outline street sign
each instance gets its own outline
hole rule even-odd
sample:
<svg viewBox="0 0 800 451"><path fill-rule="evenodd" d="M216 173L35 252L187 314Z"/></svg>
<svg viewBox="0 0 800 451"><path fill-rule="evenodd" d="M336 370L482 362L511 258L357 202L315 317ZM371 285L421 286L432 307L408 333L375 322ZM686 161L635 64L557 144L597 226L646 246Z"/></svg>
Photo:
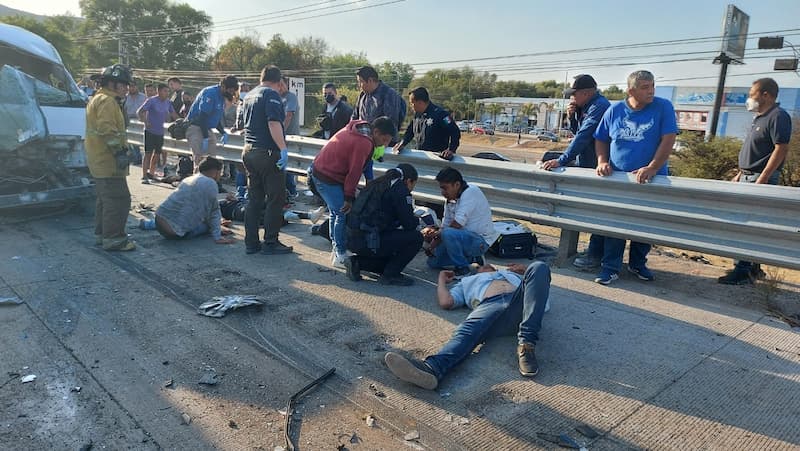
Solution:
<svg viewBox="0 0 800 451"><path fill-rule="evenodd" d="M749 24L749 16L734 5L728 5L723 24L723 38L721 52L733 60L733 62L743 63Z"/></svg>

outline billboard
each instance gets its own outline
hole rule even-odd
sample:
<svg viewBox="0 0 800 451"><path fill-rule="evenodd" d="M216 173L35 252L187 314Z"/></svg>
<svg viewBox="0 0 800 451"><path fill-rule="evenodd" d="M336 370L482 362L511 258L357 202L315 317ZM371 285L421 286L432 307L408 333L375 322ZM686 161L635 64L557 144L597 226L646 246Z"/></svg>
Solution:
<svg viewBox="0 0 800 451"><path fill-rule="evenodd" d="M707 124L709 115L709 111L699 111L677 110L675 112L679 129L686 130L705 131Z"/></svg>
<svg viewBox="0 0 800 451"><path fill-rule="evenodd" d="M733 5L728 5L724 19L723 26L723 36L721 52L737 62L743 63L749 24L749 16Z"/></svg>

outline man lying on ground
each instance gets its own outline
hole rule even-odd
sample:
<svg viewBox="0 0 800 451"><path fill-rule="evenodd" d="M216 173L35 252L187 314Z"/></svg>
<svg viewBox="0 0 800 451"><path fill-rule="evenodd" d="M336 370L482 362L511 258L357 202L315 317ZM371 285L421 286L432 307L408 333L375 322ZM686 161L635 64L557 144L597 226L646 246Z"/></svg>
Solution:
<svg viewBox="0 0 800 451"><path fill-rule="evenodd" d="M445 270L440 272L437 289L438 302L441 308L450 309L467 306L472 309L466 320L457 327L451 339L434 355L428 357L423 361L408 359L395 352L388 352L385 356L385 361L390 371L400 379L429 390L435 389L448 372L470 355L476 346L492 337L517 334L518 340L517 353L520 373L524 376L534 376L539 372L534 350L543 315L547 307L551 277L548 265L538 261L528 266L513 264L506 270L497 270L490 265L480 266L477 274L465 277L449 289L447 285L455 280L453 271Z"/></svg>

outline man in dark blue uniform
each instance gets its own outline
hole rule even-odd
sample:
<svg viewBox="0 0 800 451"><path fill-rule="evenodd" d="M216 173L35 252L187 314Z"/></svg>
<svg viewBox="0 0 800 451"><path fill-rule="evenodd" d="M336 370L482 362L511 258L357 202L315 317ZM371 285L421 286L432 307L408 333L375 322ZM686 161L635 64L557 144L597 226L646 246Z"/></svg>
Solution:
<svg viewBox="0 0 800 451"><path fill-rule="evenodd" d="M570 98L567 111L570 122L570 128L575 137L559 158L542 162L542 168L548 170L567 165L575 160L577 166L584 168L597 168L597 158L595 150L595 140L593 135L610 103L598 90L596 81L589 74L582 74L575 77L572 87L565 90L563 95ZM574 267L584 270L593 270L599 268L603 253L603 236L596 234L592 234L585 254L577 257L573 262Z"/></svg>
<svg viewBox="0 0 800 451"><path fill-rule="evenodd" d="M292 247L282 244L278 239L279 230L283 222L283 213L282 209L285 199L284 189L285 179L283 171L288 161L288 150L285 140L284 121L285 115L283 105L278 90L282 81L280 69L274 66L266 66L261 73L261 85L248 92L243 103L245 142L242 159L249 177L249 200L245 213L245 241L247 254L252 254L260 251L264 254L283 254L292 252ZM265 231L263 247L260 238L259 231L262 214Z"/></svg>
<svg viewBox="0 0 800 451"><path fill-rule="evenodd" d="M441 158L448 160L452 159L459 145L460 137L460 131L448 111L430 102L429 94L426 88L418 87L409 93L409 101L415 113L414 119L409 125L402 141L394 149L397 154L415 137L418 149L438 153Z"/></svg>
<svg viewBox="0 0 800 451"><path fill-rule="evenodd" d="M400 273L417 254L423 243L423 236L417 229L419 221L413 212L413 202L411 194L418 178L417 170L410 164L403 163L371 182L359 195L348 217L347 248L356 254L345 259L346 274L350 280L357 281L361 280L360 270L381 274L378 282L385 285L398 285L405 286L413 284L414 280ZM364 202L364 206L359 205L359 199ZM371 199L371 195L380 196Z"/></svg>
<svg viewBox="0 0 800 451"><path fill-rule="evenodd" d="M757 80L752 84L746 104L747 110L754 113L752 124L742 145L739 156L739 171L732 181L742 183L768 184L777 185L789 150L789 143L792 132L792 121L790 116L777 102L779 87L773 78L763 78ZM719 283L733 285L749 284L762 275L759 265L741 259L726 275L718 278Z"/></svg>

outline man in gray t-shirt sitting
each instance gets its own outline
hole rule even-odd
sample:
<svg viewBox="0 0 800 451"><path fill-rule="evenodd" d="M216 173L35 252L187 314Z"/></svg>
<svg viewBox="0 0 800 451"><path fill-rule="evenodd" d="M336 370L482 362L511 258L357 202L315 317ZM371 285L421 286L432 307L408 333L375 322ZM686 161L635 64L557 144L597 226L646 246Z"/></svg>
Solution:
<svg viewBox="0 0 800 451"><path fill-rule="evenodd" d="M230 230L221 228L221 215L217 198L218 190L218 182L222 169L222 162L212 157L207 157L199 164L199 172L183 180L178 187L158 208L156 212L154 223L143 222L145 229L155 228L163 236L168 239L181 239L210 234L217 244L233 244L234 240L221 236L231 234Z"/></svg>

